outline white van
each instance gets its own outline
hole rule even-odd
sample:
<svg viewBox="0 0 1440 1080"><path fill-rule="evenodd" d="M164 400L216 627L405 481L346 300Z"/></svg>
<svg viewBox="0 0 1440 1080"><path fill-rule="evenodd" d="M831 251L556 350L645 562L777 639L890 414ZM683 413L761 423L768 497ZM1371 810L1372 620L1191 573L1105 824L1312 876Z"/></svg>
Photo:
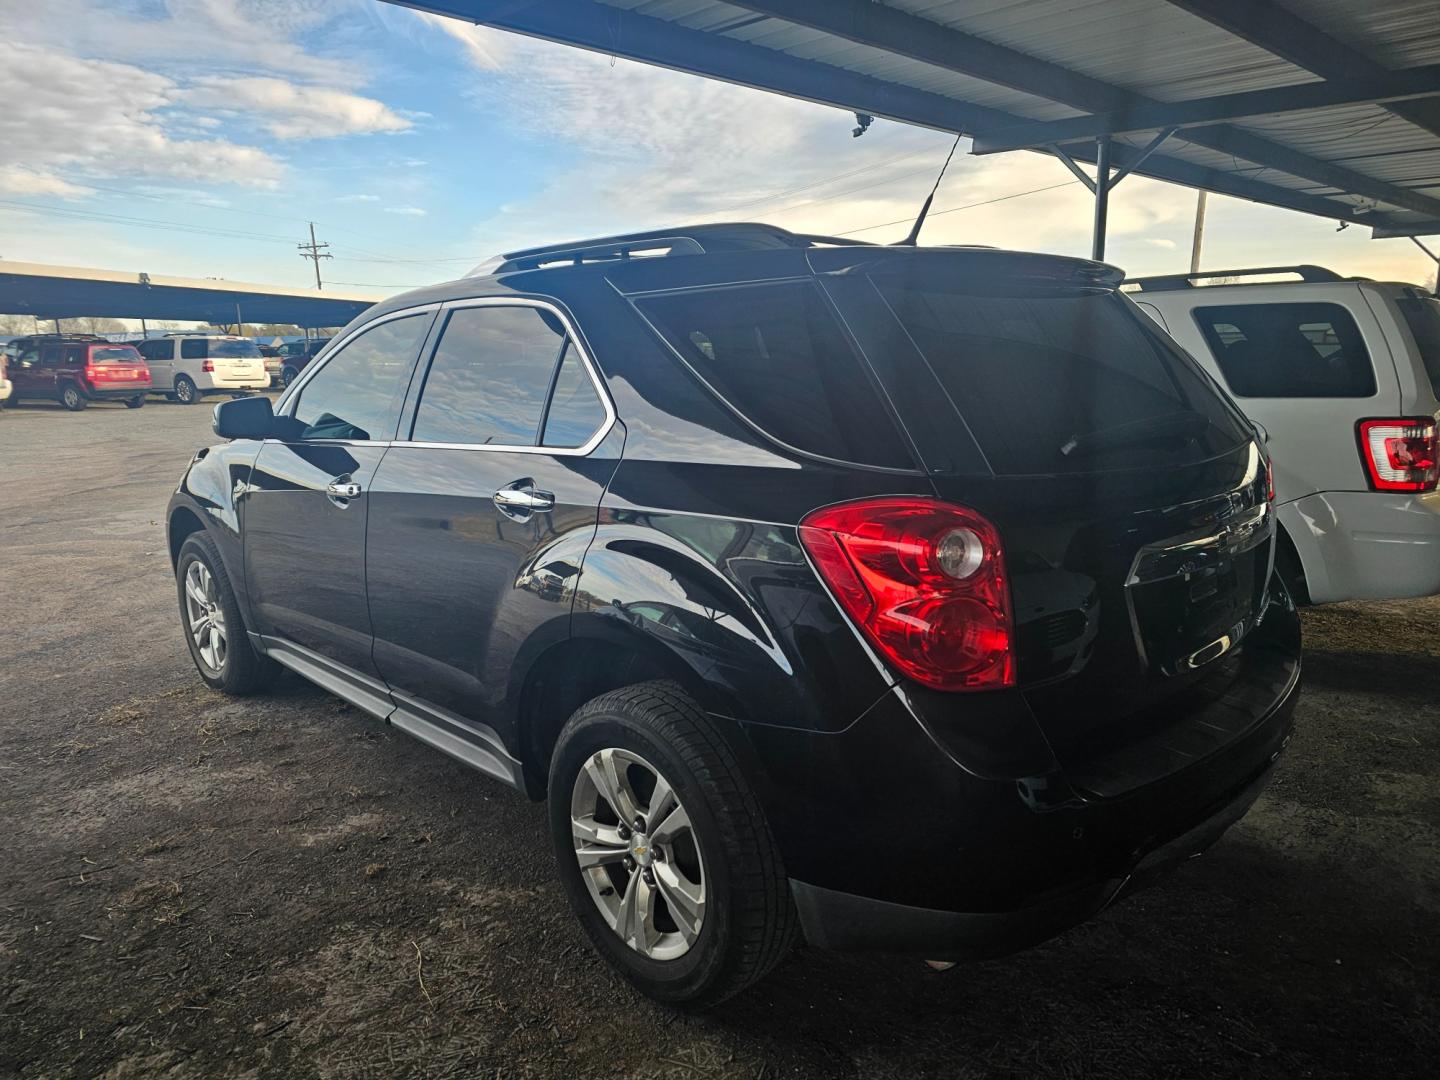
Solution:
<svg viewBox="0 0 1440 1080"><path fill-rule="evenodd" d="M258 346L249 339L232 335L184 334L139 342L137 346L149 366L153 390L184 404L195 404L207 393L255 391L269 389L270 377Z"/></svg>
<svg viewBox="0 0 1440 1080"><path fill-rule="evenodd" d="M1137 279L1125 285L1125 292L1199 361L1268 437L1282 536L1276 561L1299 599L1317 603L1345 600L1415 597L1440 593L1440 495L1437 491L1437 421L1440 417L1440 301L1416 286L1345 278L1317 266L1296 266Z"/></svg>

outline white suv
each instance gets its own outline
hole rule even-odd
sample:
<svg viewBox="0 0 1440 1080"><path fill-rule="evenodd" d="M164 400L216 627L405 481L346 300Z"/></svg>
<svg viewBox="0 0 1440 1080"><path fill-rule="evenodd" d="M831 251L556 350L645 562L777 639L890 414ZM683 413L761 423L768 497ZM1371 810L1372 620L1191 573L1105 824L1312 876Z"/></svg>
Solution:
<svg viewBox="0 0 1440 1080"><path fill-rule="evenodd" d="M1440 495L1437 491L1437 421L1440 417L1440 301L1412 285L1343 278L1319 267L1299 266L1138 279L1126 285L1126 293L1199 361L1268 437L1282 536L1276 562L1300 599L1318 603L1344 600L1415 597L1440 593Z"/></svg>
<svg viewBox="0 0 1440 1080"><path fill-rule="evenodd" d="M229 335L185 334L139 342L137 346L149 366L154 392L160 392L184 404L196 404L206 393L256 391L269 389L270 377L258 346L250 339Z"/></svg>

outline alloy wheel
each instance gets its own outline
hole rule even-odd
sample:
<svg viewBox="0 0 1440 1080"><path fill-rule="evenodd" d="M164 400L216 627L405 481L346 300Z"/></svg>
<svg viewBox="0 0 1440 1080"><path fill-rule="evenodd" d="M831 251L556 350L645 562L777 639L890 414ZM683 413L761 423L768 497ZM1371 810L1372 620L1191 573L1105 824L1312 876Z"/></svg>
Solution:
<svg viewBox="0 0 1440 1080"><path fill-rule="evenodd" d="M577 775L572 792L571 823L574 850L586 887L606 922L629 947L653 960L672 960L684 955L698 939L705 920L706 897L704 861L690 816L666 778L653 765L632 751L609 747L591 755Z"/></svg>
<svg viewBox="0 0 1440 1080"><path fill-rule="evenodd" d="M213 575L205 564L197 560L190 563L186 571L185 588L186 617L192 639L203 662L216 673L222 672L228 649L228 640L223 609L220 603Z"/></svg>

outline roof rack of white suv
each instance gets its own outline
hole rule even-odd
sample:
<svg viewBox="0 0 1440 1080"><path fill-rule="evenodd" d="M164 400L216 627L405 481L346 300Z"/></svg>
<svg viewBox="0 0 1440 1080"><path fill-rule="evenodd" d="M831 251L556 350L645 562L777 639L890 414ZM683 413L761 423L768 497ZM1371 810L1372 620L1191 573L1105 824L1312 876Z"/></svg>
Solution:
<svg viewBox="0 0 1440 1080"><path fill-rule="evenodd" d="M770 225L755 223L717 223L620 235L522 250L495 256L473 269L467 276L472 277L566 265L578 266L590 263L625 261L634 258L694 254L721 251L759 250L841 245L869 246L865 241L795 233Z"/></svg>
<svg viewBox="0 0 1440 1080"><path fill-rule="evenodd" d="M1302 283L1337 282L1350 280L1326 268L1308 263L1289 266L1281 266L1205 271L1188 274L1176 274L1130 279L1123 284L1124 291L1142 291L1151 292L1226 285L1255 284L1276 284L1273 278L1282 275L1297 275ZM1244 280L1263 278L1268 280Z"/></svg>

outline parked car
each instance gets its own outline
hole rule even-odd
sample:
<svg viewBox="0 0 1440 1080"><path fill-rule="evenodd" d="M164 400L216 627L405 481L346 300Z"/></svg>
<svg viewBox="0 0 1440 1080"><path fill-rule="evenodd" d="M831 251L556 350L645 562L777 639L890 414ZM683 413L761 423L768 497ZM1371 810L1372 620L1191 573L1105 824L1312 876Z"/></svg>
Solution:
<svg viewBox="0 0 1440 1080"><path fill-rule="evenodd" d="M814 945L955 960L998 956L1051 937L1213 843L1256 799L1288 739L1300 675L1299 618L1272 566L1275 530L1265 451L1243 416L1176 345L1117 292L1121 272L1091 261L993 250L878 247L749 225L714 225L514 253L461 280L389 299L366 312L280 397L223 402L215 412L220 444L196 455L166 513L185 638L202 680L230 694L257 691L283 665L383 721L548 804L560 879L595 949L645 993L671 1003L710 1005L763 977L800 932Z"/></svg>
<svg viewBox="0 0 1440 1080"><path fill-rule="evenodd" d="M270 388L275 388L283 385L283 358L280 348L272 345L258 344L257 347L262 357Z"/></svg>
<svg viewBox="0 0 1440 1080"><path fill-rule="evenodd" d="M267 389L271 384L257 344L248 339L231 335L177 334L141 342L139 347L152 371L155 391L183 404L196 404L207 394L220 393L234 394Z"/></svg>
<svg viewBox="0 0 1440 1080"><path fill-rule="evenodd" d="M0 351L0 408L4 407L11 397L12 385L8 377L8 370L9 354L5 351Z"/></svg>
<svg viewBox="0 0 1440 1080"><path fill-rule="evenodd" d="M308 365L329 342L331 338L316 338L309 341L284 343L280 347L282 359L282 368L280 385L287 387Z"/></svg>
<svg viewBox="0 0 1440 1080"><path fill-rule="evenodd" d="M58 401L69 411L83 410L92 401L122 401L128 408L141 408L151 384L151 375L142 357L132 345L110 342L103 337L81 334L39 334L16 339L10 344L16 358L8 368L12 388L8 405L13 407L23 401L44 400Z"/></svg>
<svg viewBox="0 0 1440 1080"><path fill-rule="evenodd" d="M1440 592L1440 437L1440 301L1414 286L1345 278L1317 266L1297 266L1147 278L1131 283L1131 296L1210 372L1267 434L1274 461L1280 541L1277 559L1295 597L1313 602L1429 596Z"/></svg>

